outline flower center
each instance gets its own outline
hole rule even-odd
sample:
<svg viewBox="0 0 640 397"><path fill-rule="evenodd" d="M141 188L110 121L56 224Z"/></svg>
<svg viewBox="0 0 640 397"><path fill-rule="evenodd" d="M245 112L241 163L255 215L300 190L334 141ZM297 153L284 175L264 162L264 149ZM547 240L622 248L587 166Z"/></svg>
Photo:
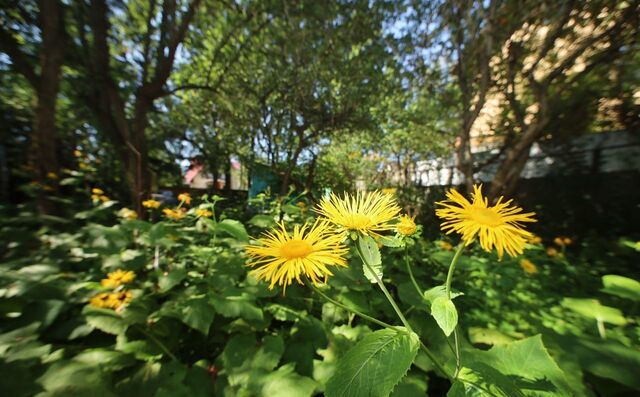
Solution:
<svg viewBox="0 0 640 397"><path fill-rule="evenodd" d="M501 216L492 209L488 208L474 208L471 213L472 218L477 222L483 224L487 226L494 227L503 224Z"/></svg>
<svg viewBox="0 0 640 397"><path fill-rule="evenodd" d="M368 216L363 214L357 213L350 215L349 221L347 226L354 229L362 229L367 227L371 225L371 218Z"/></svg>
<svg viewBox="0 0 640 397"><path fill-rule="evenodd" d="M286 242L285 244L281 246L281 255L289 259L304 258L313 251L313 247L307 242L303 240L294 239Z"/></svg>

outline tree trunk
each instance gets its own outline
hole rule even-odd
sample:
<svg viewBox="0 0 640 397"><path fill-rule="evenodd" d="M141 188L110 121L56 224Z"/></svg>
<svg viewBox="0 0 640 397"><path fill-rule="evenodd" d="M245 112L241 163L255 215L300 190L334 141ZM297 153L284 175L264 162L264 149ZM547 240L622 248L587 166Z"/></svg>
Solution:
<svg viewBox="0 0 640 397"><path fill-rule="evenodd" d="M56 119L56 105L60 79L60 74L64 52L64 42L62 12L61 6L57 1L49 0L42 0L40 7L40 15L42 26L42 48L40 54L40 63L41 71L35 88L37 101L34 117L34 128L30 151L31 161L37 171L37 179L45 190L39 190L37 204L40 212L46 214L55 214L59 212L57 205L50 200L50 195L58 193L59 163L57 148Z"/></svg>

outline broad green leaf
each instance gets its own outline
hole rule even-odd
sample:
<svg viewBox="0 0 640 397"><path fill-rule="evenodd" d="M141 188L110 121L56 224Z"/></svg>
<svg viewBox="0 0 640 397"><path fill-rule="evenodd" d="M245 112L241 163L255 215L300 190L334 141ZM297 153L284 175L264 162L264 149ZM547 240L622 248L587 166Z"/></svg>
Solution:
<svg viewBox="0 0 640 397"><path fill-rule="evenodd" d="M446 290L446 285L438 285L424 292L424 298L428 301L432 303L436 298L441 297L447 297ZM451 291L451 299L454 299L459 296L464 295L463 293Z"/></svg>
<svg viewBox="0 0 640 397"><path fill-rule="evenodd" d="M627 277L616 275L604 275L602 279L604 287L601 291L611 294L636 301L640 301L640 283L636 280Z"/></svg>
<svg viewBox="0 0 640 397"><path fill-rule="evenodd" d="M86 306L83 311L87 323L100 330L107 333L116 335L126 331L127 325L120 315L115 312L115 311L107 309L95 308L90 306Z"/></svg>
<svg viewBox="0 0 640 397"><path fill-rule="evenodd" d="M474 327L470 327L468 330L469 339L472 344L499 345L504 345L513 342L514 338L500 332L500 331L493 329Z"/></svg>
<svg viewBox="0 0 640 397"><path fill-rule="evenodd" d="M338 363L335 373L327 382L325 394L328 397L363 396L388 396L404 376L411 365L417 353L419 346L419 337L414 333L406 333L388 329L384 329L372 333L366 336L342 357Z"/></svg>
<svg viewBox="0 0 640 397"><path fill-rule="evenodd" d="M260 214L253 216L248 222L249 224L265 229L274 226L276 223L273 217L273 216L261 214Z"/></svg>
<svg viewBox="0 0 640 397"><path fill-rule="evenodd" d="M165 274L161 275L158 280L158 284L162 292L165 292L177 285L186 277L187 273L186 269L173 269Z"/></svg>
<svg viewBox="0 0 640 397"><path fill-rule="evenodd" d="M625 325L627 322L625 318L620 310L612 307L602 305L598 300L590 299L564 298L562 301L562 306L574 311L583 316L591 319L605 322L616 325Z"/></svg>
<svg viewBox="0 0 640 397"><path fill-rule="evenodd" d="M458 314L454 303L444 295L434 300L431 306L431 313L440 328L441 328L447 337L454 331L458 321Z"/></svg>
<svg viewBox="0 0 640 397"><path fill-rule="evenodd" d="M482 390L489 390L494 396L505 396L509 397L521 395L528 396L570 396L572 392L564 374L549 354L543 344L540 335L501 346L495 346L488 351L483 351L475 349L462 351L465 367L460 375L460 379L465 381L464 385L468 395L483 395ZM451 394L456 396L460 394Z"/></svg>
<svg viewBox="0 0 640 397"><path fill-rule="evenodd" d="M381 256L376 241L372 238L368 236L359 236L357 243L365 261L369 266L363 264L363 271L366 278L372 283L376 283L376 278L374 272L380 280L383 275ZM371 272L372 269L374 273Z"/></svg>
<svg viewBox="0 0 640 397"><path fill-rule="evenodd" d="M236 220L226 219L216 224L216 231L224 232L230 235L238 240L242 242L248 242L249 238L248 234L243 224Z"/></svg>
<svg viewBox="0 0 640 397"><path fill-rule="evenodd" d="M215 313L215 309L208 302L206 298L197 298L195 299L191 299L181 303L183 315L181 320L190 327L199 331L205 335L208 334L210 325L213 321Z"/></svg>
<svg viewBox="0 0 640 397"><path fill-rule="evenodd" d="M238 288L229 288L219 295L211 296L210 300L218 313L225 317L232 318L240 317L247 320L262 320L264 317L262 310L255 304L255 297Z"/></svg>
<svg viewBox="0 0 640 397"><path fill-rule="evenodd" d="M315 381L307 377L302 376L294 372L294 364L290 363L279 368L265 377L262 381L263 385L261 391L261 396L266 397L310 397L314 392L316 385Z"/></svg>

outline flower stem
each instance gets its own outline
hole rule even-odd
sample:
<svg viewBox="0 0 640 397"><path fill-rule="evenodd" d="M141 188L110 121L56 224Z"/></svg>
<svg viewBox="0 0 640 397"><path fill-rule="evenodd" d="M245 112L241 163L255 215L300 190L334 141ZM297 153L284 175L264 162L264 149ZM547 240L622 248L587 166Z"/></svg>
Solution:
<svg viewBox="0 0 640 397"><path fill-rule="evenodd" d="M458 260L464 248L464 242L461 242L458 247L450 264L446 280L445 288L446 290L447 298L451 301L451 285L453 273ZM458 336L457 329L457 324L453 331L454 339L454 352L456 359L456 367L454 375L454 378L457 378L461 367L460 352Z"/></svg>
<svg viewBox="0 0 640 397"><path fill-rule="evenodd" d="M451 297L451 288L452 276L456 265L462 251L463 251L464 247L464 243L462 242L461 242L458 247L450 264L446 280L446 290L447 296L450 301Z"/></svg>
<svg viewBox="0 0 640 397"><path fill-rule="evenodd" d="M413 332L412 328L404 316L402 312L382 281L372 267L365 258L358 244L356 242L356 248L358 253L364 264L372 275L387 299L391 305L405 327L411 332Z"/></svg>
<svg viewBox="0 0 640 397"><path fill-rule="evenodd" d="M414 287L421 297L423 297L424 296L422 291L416 281L412 271L409 259L408 251L408 247L405 247L404 257L405 261L405 264L412 283Z"/></svg>
<svg viewBox="0 0 640 397"><path fill-rule="evenodd" d="M139 331L147 337L153 342L162 350L173 360L177 362L181 362L180 361L164 344L149 332L148 332L141 327L136 327Z"/></svg>
<svg viewBox="0 0 640 397"><path fill-rule="evenodd" d="M345 305L338 301L331 298L325 294L312 284L308 283L306 284L311 287L314 291L320 295L325 299L335 305L343 309L353 313L369 321L381 326L385 328L393 329L397 329L397 327L379 320L375 318L358 311Z"/></svg>

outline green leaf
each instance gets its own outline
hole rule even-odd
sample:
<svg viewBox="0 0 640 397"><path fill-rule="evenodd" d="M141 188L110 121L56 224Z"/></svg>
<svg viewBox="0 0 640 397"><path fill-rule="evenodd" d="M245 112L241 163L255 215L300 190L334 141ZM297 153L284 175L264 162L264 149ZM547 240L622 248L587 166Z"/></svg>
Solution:
<svg viewBox="0 0 640 397"><path fill-rule="evenodd" d="M519 395L530 396L570 396L572 392L563 372L551 357L542 343L541 336L536 336L501 346L495 346L488 351L474 350L467 350L463 352L465 367L459 377L464 383L465 395L486 395L479 390L490 390L493 395L510 397ZM449 394L455 397L462 394Z"/></svg>
<svg viewBox="0 0 640 397"><path fill-rule="evenodd" d="M262 311L255 303L255 297L237 288L229 288L220 295L211 297L211 302L218 313L225 317L232 318L240 317L247 320L262 320L264 316Z"/></svg>
<svg viewBox="0 0 640 397"><path fill-rule="evenodd" d="M414 333L406 333L388 329L384 329L372 333L366 336L342 357L338 363L335 373L326 384L326 397L341 396L388 396L393 389L404 376L411 365L417 353L419 346L419 337Z"/></svg>
<svg viewBox="0 0 640 397"><path fill-rule="evenodd" d="M216 230L224 232L230 235L238 240L242 242L248 242L249 238L248 234L243 224L236 220L226 219L216 224Z"/></svg>
<svg viewBox="0 0 640 397"><path fill-rule="evenodd" d="M363 264L363 271L366 278L372 283L376 283L376 278L371 271L372 269L380 280L383 275L381 256L376 241L372 238L368 236L359 236L357 243L365 261L369 266Z"/></svg>
<svg viewBox="0 0 640 397"><path fill-rule="evenodd" d="M215 309L211 306L205 298L198 298L196 299L191 299L183 303L184 307L182 308L183 316L181 320L190 327L199 331L205 335L208 334L210 325L213 321L215 313Z"/></svg>
<svg viewBox="0 0 640 397"><path fill-rule="evenodd" d="M484 328L476 327L470 327L468 330L469 339L472 344L499 345L504 345L513 342L515 339L497 330L493 329Z"/></svg>
<svg viewBox="0 0 640 397"><path fill-rule="evenodd" d="M599 301L594 299L563 298L562 302L562 306L574 311L584 317L605 322L616 325L625 325L627 322L625 318L620 310L612 307L601 305Z"/></svg>
<svg viewBox="0 0 640 397"><path fill-rule="evenodd" d="M186 277L187 273L186 269L174 269L159 277L158 284L162 292L165 292L177 285Z"/></svg>
<svg viewBox="0 0 640 397"><path fill-rule="evenodd" d="M458 321L458 316L456 308L453 302L445 296L440 296L433 301L431 307L431 313L440 328L441 328L447 337L454 331Z"/></svg>
<svg viewBox="0 0 640 397"><path fill-rule="evenodd" d="M616 275L604 275L602 279L604 287L601 291L611 294L636 301L640 301L640 282L627 277Z"/></svg>
<svg viewBox="0 0 640 397"><path fill-rule="evenodd" d="M83 310L87 323L104 332L115 335L122 333L127 329L127 325L123 319L115 311L107 309L95 308L87 305Z"/></svg>
<svg viewBox="0 0 640 397"><path fill-rule="evenodd" d="M446 290L446 285L438 285L424 292L424 298L428 301L432 303L436 298L441 297L447 297ZM460 292L455 292L451 291L451 299L455 299L455 298L464 294Z"/></svg>
<svg viewBox="0 0 640 397"><path fill-rule="evenodd" d="M271 397L275 396L282 397L310 397L313 393L316 386L316 382L309 378L300 375L294 372L294 364L290 363L279 368L262 379L263 384L261 392L261 396L266 397Z"/></svg>
<svg viewBox="0 0 640 397"><path fill-rule="evenodd" d="M274 226L276 223L272 216L269 215L259 214L251 218L248 222L250 224L256 226L260 228L268 228Z"/></svg>

